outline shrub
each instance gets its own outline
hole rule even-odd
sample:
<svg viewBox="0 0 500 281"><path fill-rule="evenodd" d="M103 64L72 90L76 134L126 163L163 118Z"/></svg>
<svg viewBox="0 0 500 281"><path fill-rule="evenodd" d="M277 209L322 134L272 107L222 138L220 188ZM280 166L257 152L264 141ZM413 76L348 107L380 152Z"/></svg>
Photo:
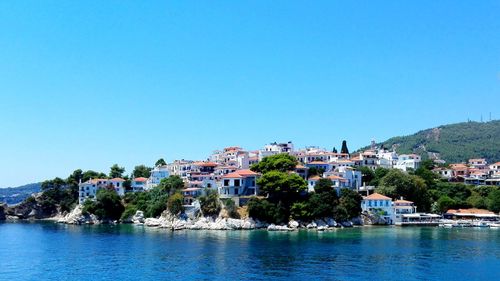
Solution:
<svg viewBox="0 0 500 281"><path fill-rule="evenodd" d="M126 210L122 213L121 218L122 222L124 220L126 220L134 216L137 211L137 210L136 206L132 205L128 205L125 209Z"/></svg>
<svg viewBox="0 0 500 281"><path fill-rule="evenodd" d="M221 207L219 202L218 193L215 191L209 189L208 191L207 189L206 195L200 197L199 199L201 211L202 211L203 215L208 216L214 216L219 214Z"/></svg>
<svg viewBox="0 0 500 281"><path fill-rule="evenodd" d="M237 208L235 202L231 199L226 199L222 202L224 202L224 206L229 216L230 217L239 219L240 217L239 213L237 212Z"/></svg>
<svg viewBox="0 0 500 281"><path fill-rule="evenodd" d="M184 211L183 202L183 198L182 194L178 193L176 193L174 194L168 198L167 203L167 207L171 214L177 215L178 214Z"/></svg>

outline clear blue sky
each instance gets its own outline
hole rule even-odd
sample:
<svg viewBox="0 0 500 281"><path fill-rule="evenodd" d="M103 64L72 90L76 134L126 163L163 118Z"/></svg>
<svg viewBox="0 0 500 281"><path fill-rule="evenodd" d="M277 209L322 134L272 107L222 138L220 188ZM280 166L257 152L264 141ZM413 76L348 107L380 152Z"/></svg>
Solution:
<svg viewBox="0 0 500 281"><path fill-rule="evenodd" d="M374 138L379 141L438 125L488 117L490 111L495 119L500 116L500 1L494 1L262 1L0 1L0 187L13 186L59 176L65 177L76 168L108 171L113 162L125 166L129 173L135 164L152 164L162 156L168 161L179 158L202 159L215 149L233 144L254 150L271 141L294 141L297 146L314 145L331 148L346 139L351 150L367 144Z"/></svg>

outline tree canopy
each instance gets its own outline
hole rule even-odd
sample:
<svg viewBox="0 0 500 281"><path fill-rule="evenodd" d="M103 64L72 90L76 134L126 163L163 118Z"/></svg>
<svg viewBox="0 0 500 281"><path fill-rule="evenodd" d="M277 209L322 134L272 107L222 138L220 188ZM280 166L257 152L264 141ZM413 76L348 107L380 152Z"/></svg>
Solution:
<svg viewBox="0 0 500 281"><path fill-rule="evenodd" d="M135 166L133 171L132 173L132 177L135 178L140 177L149 178L151 173L152 168L148 167L144 165L137 165L139 166Z"/></svg>
<svg viewBox="0 0 500 281"><path fill-rule="evenodd" d="M295 157L285 153L281 153L283 154L278 154L266 157L265 157L259 162L251 166L251 170L257 172L262 173L266 173L270 171L278 171L282 172L293 171L298 163Z"/></svg>
<svg viewBox="0 0 500 281"><path fill-rule="evenodd" d="M155 163L155 167L157 167L167 165L166 161L162 158L158 159Z"/></svg>
<svg viewBox="0 0 500 281"><path fill-rule="evenodd" d="M111 166L109 176L111 178L122 178L125 171L125 168L117 166L119 165L117 164L113 164L115 165Z"/></svg>

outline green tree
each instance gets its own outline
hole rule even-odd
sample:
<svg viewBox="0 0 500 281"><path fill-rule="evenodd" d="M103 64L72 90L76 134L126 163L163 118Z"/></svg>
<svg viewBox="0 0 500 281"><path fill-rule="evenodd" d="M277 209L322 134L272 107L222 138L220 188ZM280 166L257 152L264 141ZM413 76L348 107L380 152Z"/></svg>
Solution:
<svg viewBox="0 0 500 281"><path fill-rule="evenodd" d="M178 175L174 175L167 178L162 179L160 182L159 187L169 194L172 194L184 188L184 182L181 177L177 176Z"/></svg>
<svg viewBox="0 0 500 281"><path fill-rule="evenodd" d="M290 211L291 217L296 220L310 220L312 217L310 211L310 205L306 202L296 202L292 204Z"/></svg>
<svg viewBox="0 0 500 281"><path fill-rule="evenodd" d="M375 174L373 170L368 167L364 166L358 168L362 175L362 182L367 184L369 186L373 179L375 179Z"/></svg>
<svg viewBox="0 0 500 281"><path fill-rule="evenodd" d="M321 193L330 192L334 190L333 186L333 182L330 179L326 178L320 178L316 183L314 187L314 192L317 193Z"/></svg>
<svg viewBox="0 0 500 281"><path fill-rule="evenodd" d="M500 189L496 189L491 192L490 193L488 196L488 209L496 213L500 212Z"/></svg>
<svg viewBox="0 0 500 281"><path fill-rule="evenodd" d="M448 210L456 206L456 201L446 195L444 195L438 199L437 204L438 209L441 213L445 213Z"/></svg>
<svg viewBox="0 0 500 281"><path fill-rule="evenodd" d="M118 164L114 164L110 169L109 177L112 178L122 178L125 171L125 168L121 167L118 166Z"/></svg>
<svg viewBox="0 0 500 281"><path fill-rule="evenodd" d="M266 173L272 171L279 171L284 172L293 171L298 163L295 157L285 153L274 155L265 157L261 161L256 164L252 165L251 170L255 172Z"/></svg>
<svg viewBox="0 0 500 281"><path fill-rule="evenodd" d="M261 177L257 180L257 184L265 195L269 195L269 200L278 202L276 201L284 200L289 201L289 199L295 198L303 191L307 190L307 182L297 174L289 174L284 172L276 171L271 171L266 173Z"/></svg>
<svg viewBox="0 0 500 281"><path fill-rule="evenodd" d="M226 208L227 213L231 219L232 218L239 219L240 217L240 216L237 210L238 209L235 203L232 199L228 198L223 200L224 206L225 210Z"/></svg>
<svg viewBox="0 0 500 281"><path fill-rule="evenodd" d="M171 214L177 215L184 211L183 202L183 197L181 193L176 193L174 194L168 198L167 203L167 207Z"/></svg>
<svg viewBox="0 0 500 281"><path fill-rule="evenodd" d="M337 215L347 213L347 219L351 219L357 217L361 214L361 206L362 196L355 191L345 188L343 188L340 193L341 193L339 201L339 209L336 209ZM343 217L338 216L342 219Z"/></svg>
<svg viewBox="0 0 500 281"><path fill-rule="evenodd" d="M107 178L107 175L103 173L98 172L90 170L86 171L85 171L82 176L82 182L85 182L91 179L96 179L100 178L103 179Z"/></svg>
<svg viewBox="0 0 500 281"><path fill-rule="evenodd" d="M57 176L56 178L42 182L41 186L42 192L43 190L52 189L58 189L62 188L66 186L66 181L65 181Z"/></svg>
<svg viewBox="0 0 500 281"><path fill-rule="evenodd" d="M166 161L162 158L160 158L160 159L156 161L155 166L156 167L167 165Z"/></svg>
<svg viewBox="0 0 500 281"><path fill-rule="evenodd" d="M310 178L316 176L320 176L326 171L324 170L326 169L322 168L314 167L314 166L309 168L307 174L309 179Z"/></svg>
<svg viewBox="0 0 500 281"><path fill-rule="evenodd" d="M168 194L162 187L158 186L151 189L148 193L148 198L146 198L145 207L146 205L145 214L146 217L156 217L160 216L163 211L167 209L167 204ZM143 209L138 205L137 203L138 209Z"/></svg>
<svg viewBox="0 0 500 281"><path fill-rule="evenodd" d="M348 149L346 140L343 140L341 149L341 153L345 154L349 154L349 150Z"/></svg>
<svg viewBox="0 0 500 281"><path fill-rule="evenodd" d="M380 193L393 198L403 197L407 200L413 201L420 211L426 211L430 210L431 201L430 200L430 194L424 180L417 176L407 174L397 169L392 169L380 180L380 186L376 190Z"/></svg>
<svg viewBox="0 0 500 281"><path fill-rule="evenodd" d="M132 177L135 178L141 177L148 178L150 177L151 171L153 169L144 165L137 165L139 166L135 166L133 171L132 173Z"/></svg>
<svg viewBox="0 0 500 281"><path fill-rule="evenodd" d="M121 199L118 195L114 190L105 189L101 189L97 192L96 199L96 204L94 213L99 219L110 220L119 220L124 210L124 206L122 204Z"/></svg>
<svg viewBox="0 0 500 281"><path fill-rule="evenodd" d="M337 147L333 147L332 152L334 153L338 153L337 149L335 148Z"/></svg>
<svg viewBox="0 0 500 281"><path fill-rule="evenodd" d="M216 191L209 189L206 190L206 195L202 196L199 197L200 207L201 210L204 216L215 216L219 214L221 207L219 200L218 194Z"/></svg>

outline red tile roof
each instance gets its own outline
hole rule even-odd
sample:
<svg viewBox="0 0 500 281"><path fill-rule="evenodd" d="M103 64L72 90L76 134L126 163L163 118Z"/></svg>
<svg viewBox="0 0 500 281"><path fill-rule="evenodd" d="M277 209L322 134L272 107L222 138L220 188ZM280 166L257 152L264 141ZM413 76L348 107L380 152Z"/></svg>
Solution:
<svg viewBox="0 0 500 281"><path fill-rule="evenodd" d="M134 181L139 182L146 182L148 179L144 177L137 177L139 178L135 178Z"/></svg>
<svg viewBox="0 0 500 281"><path fill-rule="evenodd" d="M378 193L374 193L368 196L364 197L364 199L371 200L391 200L391 198Z"/></svg>
<svg viewBox="0 0 500 281"><path fill-rule="evenodd" d="M238 170L234 172L223 176L223 178L241 178L245 177L254 176L260 175L259 174L252 171L248 169L243 169L245 170Z"/></svg>

